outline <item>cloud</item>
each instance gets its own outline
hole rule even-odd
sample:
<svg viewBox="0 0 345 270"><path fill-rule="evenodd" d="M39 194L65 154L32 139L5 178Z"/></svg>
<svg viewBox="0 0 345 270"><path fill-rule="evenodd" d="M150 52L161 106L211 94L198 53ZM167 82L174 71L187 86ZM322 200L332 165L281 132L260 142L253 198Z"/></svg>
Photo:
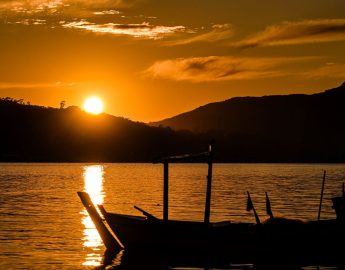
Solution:
<svg viewBox="0 0 345 270"><path fill-rule="evenodd" d="M92 13L95 15L117 15L121 14L121 12L117 10L104 10L100 11L96 11Z"/></svg>
<svg viewBox="0 0 345 270"><path fill-rule="evenodd" d="M11 22L6 22L9 24L20 24L28 26L31 25L44 25L48 22L46 20L38 19L22 19L17 21Z"/></svg>
<svg viewBox="0 0 345 270"><path fill-rule="evenodd" d="M96 33L100 33L118 35L126 35L138 38L151 39L160 39L168 35L171 35L177 32L185 31L185 26L155 26L150 24L146 22L139 24L119 24L111 23L101 24L91 23L84 20L80 21L63 23L62 27L66 28L79 29Z"/></svg>
<svg viewBox="0 0 345 270"><path fill-rule="evenodd" d="M70 4L82 4L86 6L89 6L98 8L102 7L111 8L126 8L134 6L144 1L145 0L64 0Z"/></svg>
<svg viewBox="0 0 345 270"><path fill-rule="evenodd" d="M2 0L0 3L0 9L5 9L17 12L30 13L36 12L40 12L44 10L55 9L55 10L59 8L73 6L80 6L95 8L127 8L137 4L144 0Z"/></svg>
<svg viewBox="0 0 345 270"><path fill-rule="evenodd" d="M80 18L86 18L94 15L119 15L119 11L115 9L124 9L129 8L139 3L148 0L0 0L0 13L5 12L6 20L20 16L34 17L41 16L59 17Z"/></svg>
<svg viewBox="0 0 345 270"><path fill-rule="evenodd" d="M245 48L267 46L287 45L298 44L321 42L341 41L345 40L345 19L321 19L317 20L308 20L293 22L283 22L279 24L269 26L263 31L255 34L244 39L243 40L233 44L235 47Z"/></svg>
<svg viewBox="0 0 345 270"><path fill-rule="evenodd" d="M143 1L149 0L57 0L4 0L0 5L0 13L6 8L5 18L4 22L7 24L20 24L28 26L39 25L45 25L52 28L61 27L67 29L74 29L98 33L109 34L121 36L129 36L137 38L157 40L177 33L186 31L185 27L180 25L175 26L153 25L145 21L146 18L151 19L154 17L147 17L143 15L137 16L135 18L136 23L118 23L114 20L121 16L121 21L128 16L121 15L124 13L114 7L128 7ZM145 22L137 23L138 19Z"/></svg>
<svg viewBox="0 0 345 270"><path fill-rule="evenodd" d="M170 60L165 60L156 62L145 71L143 75L153 78L169 79L179 81L204 82L233 80L254 79L288 75L288 73L277 69L277 67L286 64L314 59L311 57L281 58L245 58L226 56L210 56L206 57L181 58Z"/></svg>
<svg viewBox="0 0 345 270"><path fill-rule="evenodd" d="M64 83L60 82L48 83L39 83L23 82L25 83L19 82L0 82L0 89L30 89L37 88L35 89L42 88L53 88L64 87L62 88L68 87L72 87L76 85L75 83Z"/></svg>
<svg viewBox="0 0 345 270"><path fill-rule="evenodd" d="M0 5L0 9L7 10L17 13L22 13L31 14L45 12L55 12L60 8L64 6L65 4L63 0L34 0L30 1L18 0L7 0L1 2Z"/></svg>
<svg viewBox="0 0 345 270"><path fill-rule="evenodd" d="M316 78L314 79L327 77L330 78L341 78L345 79L345 64L341 63L326 63L326 64L316 69L306 72L302 74L303 77Z"/></svg>
<svg viewBox="0 0 345 270"><path fill-rule="evenodd" d="M233 36L234 32L233 27L231 24L225 24L221 25L217 24L219 25L213 25L211 31L188 38L169 42L167 44L172 46L179 45L184 45L197 42L216 42L227 39Z"/></svg>

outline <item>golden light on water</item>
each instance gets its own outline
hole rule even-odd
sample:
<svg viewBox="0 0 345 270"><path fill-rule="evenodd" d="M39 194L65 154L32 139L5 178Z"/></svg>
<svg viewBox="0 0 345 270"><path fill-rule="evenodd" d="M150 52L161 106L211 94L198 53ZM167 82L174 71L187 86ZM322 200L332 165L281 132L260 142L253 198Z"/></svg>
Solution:
<svg viewBox="0 0 345 270"><path fill-rule="evenodd" d="M85 111L89 113L97 115L98 114L102 113L104 109L104 105L102 100L98 97L93 96L88 98L84 101L84 105L83 106Z"/></svg>
<svg viewBox="0 0 345 270"><path fill-rule="evenodd" d="M91 250L87 255L86 259L83 265L90 266L97 266L101 265L102 257L99 253L99 251L103 245L102 241L91 219L86 210L84 210L83 214L82 223L85 227L84 230L83 245ZM84 189L90 196L92 201L95 205L102 204L104 200L103 184L103 180L104 168L102 165L93 165L89 166L85 166L83 174L85 184Z"/></svg>
<svg viewBox="0 0 345 270"><path fill-rule="evenodd" d="M90 196L92 200L95 205L102 204L104 199L103 186L103 179L104 169L102 165L93 165L89 166L85 166L84 169L84 174L85 190Z"/></svg>

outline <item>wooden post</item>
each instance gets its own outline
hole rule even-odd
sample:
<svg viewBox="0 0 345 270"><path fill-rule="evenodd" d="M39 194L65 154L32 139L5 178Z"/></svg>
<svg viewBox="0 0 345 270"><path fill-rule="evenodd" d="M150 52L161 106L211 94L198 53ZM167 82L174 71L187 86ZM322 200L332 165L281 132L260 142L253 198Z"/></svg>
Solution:
<svg viewBox="0 0 345 270"><path fill-rule="evenodd" d="M251 197L249 191L247 191L248 198L247 203L247 211L249 211L253 210L254 216L255 216L256 224L260 225L261 223L260 219L256 211L253 203L251 199Z"/></svg>
<svg viewBox="0 0 345 270"><path fill-rule="evenodd" d="M213 154L212 143L209 147L208 169L207 182L206 199L204 217L204 222L205 224L209 224L210 220L210 216L211 200L212 179L212 168L213 158Z"/></svg>
<svg viewBox="0 0 345 270"><path fill-rule="evenodd" d="M325 180L326 172L324 169L323 179L321 191L320 200L318 215L318 216L317 220L319 221L320 219L322 204L324 190Z"/></svg>
<svg viewBox="0 0 345 270"><path fill-rule="evenodd" d="M274 218L271 206L270 200L267 192L265 192L266 198L266 212L270 217L270 219L274 219Z"/></svg>
<svg viewBox="0 0 345 270"><path fill-rule="evenodd" d="M166 221L168 220L168 213L169 193L169 189L168 172L169 174L168 166L168 162L164 162L163 164L164 168L164 182L163 199L163 220Z"/></svg>

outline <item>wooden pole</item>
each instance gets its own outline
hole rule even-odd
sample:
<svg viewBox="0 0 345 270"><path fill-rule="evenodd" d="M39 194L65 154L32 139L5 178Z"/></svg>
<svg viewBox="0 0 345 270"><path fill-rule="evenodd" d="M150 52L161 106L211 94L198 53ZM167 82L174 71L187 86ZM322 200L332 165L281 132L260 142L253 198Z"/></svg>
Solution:
<svg viewBox="0 0 345 270"><path fill-rule="evenodd" d="M324 189L325 182L326 170L324 170L322 185L320 199L319 207L318 216L317 220L319 221L320 219L322 204Z"/></svg>
<svg viewBox="0 0 345 270"><path fill-rule="evenodd" d="M254 206L253 205L253 210L256 222L256 224L260 225L261 223L260 219L258 215Z"/></svg>
<svg viewBox="0 0 345 270"><path fill-rule="evenodd" d="M250 193L247 191L248 198L247 205L247 211L253 210L254 215L256 222L256 224L260 225L261 223L260 219L257 213L253 203L251 199Z"/></svg>
<svg viewBox="0 0 345 270"><path fill-rule="evenodd" d="M163 203L163 220L166 221L168 220L168 214L169 192L169 183L168 176L169 172L168 167L168 162L165 162L163 163L164 167L164 178Z"/></svg>
<svg viewBox="0 0 345 270"><path fill-rule="evenodd" d="M206 198L205 208L204 217L204 222L205 224L209 224L210 220L210 216L211 200L212 179L212 173L213 153L212 144L210 144L209 152L208 167L207 183Z"/></svg>
<svg viewBox="0 0 345 270"><path fill-rule="evenodd" d="M270 200L267 192L265 192L266 198L266 212L270 217L270 219L274 219L274 218L271 206Z"/></svg>
<svg viewBox="0 0 345 270"><path fill-rule="evenodd" d="M124 247L112 233L112 231L110 231L109 226L106 226L104 221L102 219L95 207L88 193L84 192L77 192L82 202L93 222L103 242L107 249L112 251L113 252L122 250Z"/></svg>

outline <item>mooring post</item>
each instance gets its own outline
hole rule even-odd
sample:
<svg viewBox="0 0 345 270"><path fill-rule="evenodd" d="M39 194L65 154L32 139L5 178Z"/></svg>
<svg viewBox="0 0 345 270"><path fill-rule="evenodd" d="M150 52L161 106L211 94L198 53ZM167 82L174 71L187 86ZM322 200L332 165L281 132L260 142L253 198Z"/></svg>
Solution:
<svg viewBox="0 0 345 270"><path fill-rule="evenodd" d="M207 183L206 198L205 208L204 217L204 222L205 224L209 224L210 220L210 216L211 200L212 179L213 152L212 146L214 145L210 144L209 148L208 167Z"/></svg>
<svg viewBox="0 0 345 270"><path fill-rule="evenodd" d="M163 220L166 221L168 220L168 214L169 192L169 184L168 175L169 173L168 166L169 168L168 163L166 160L163 164L164 168L164 175L163 200Z"/></svg>

